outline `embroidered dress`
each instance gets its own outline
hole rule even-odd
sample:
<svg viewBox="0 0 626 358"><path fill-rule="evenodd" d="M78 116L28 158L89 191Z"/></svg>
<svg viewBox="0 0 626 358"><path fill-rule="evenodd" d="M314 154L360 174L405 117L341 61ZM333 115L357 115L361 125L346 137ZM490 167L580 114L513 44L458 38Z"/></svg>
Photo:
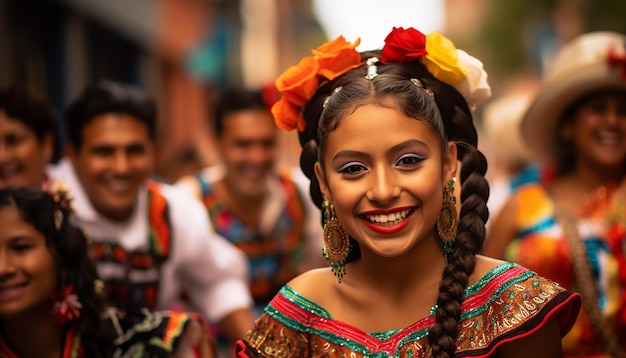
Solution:
<svg viewBox="0 0 626 358"><path fill-rule="evenodd" d="M585 247L588 259L591 265L599 297L599 306L609 322L613 322L619 339L622 343L626 341L626 265L624 261L624 253L626 248L625 227L626 229L625 183L619 188L601 189L579 209L577 226ZM516 237L506 248L504 258L509 261L515 262L561 284L567 289L577 291L579 285L573 271L569 245L561 228L555 220L554 211L554 203L543 186L536 184L521 187L515 194L515 200L519 203L516 221L518 229ZM603 350L600 340L593 332L586 312L583 309L572 331L563 339L564 353L568 355L601 357Z"/></svg>
<svg viewBox="0 0 626 358"><path fill-rule="evenodd" d="M121 316L116 309L110 308L105 313L103 317L109 330L113 333L111 345L113 348L112 357L129 358L162 357L169 357L173 353L177 343L181 337L187 324L193 320L200 320L197 315L167 311L156 311L142 310ZM86 358L80 338L76 331L76 326L72 325L65 334L63 351L60 357L65 358ZM0 334L0 358L19 358L8 346Z"/></svg>
<svg viewBox="0 0 626 358"><path fill-rule="evenodd" d="M428 331L435 321L432 315L417 320L410 326L386 332L367 333L346 323L334 320L324 308L302 296L287 285L276 296L244 340L237 343L238 357L429 357ZM516 264L504 263L492 269L476 283L466 288L459 325L460 333L457 339L457 357L487 357L492 355L497 347L504 342L519 339L535 332L546 322L548 317L556 317L561 328L561 335L567 333L576 318L581 302L579 295L566 291L558 285Z"/></svg>

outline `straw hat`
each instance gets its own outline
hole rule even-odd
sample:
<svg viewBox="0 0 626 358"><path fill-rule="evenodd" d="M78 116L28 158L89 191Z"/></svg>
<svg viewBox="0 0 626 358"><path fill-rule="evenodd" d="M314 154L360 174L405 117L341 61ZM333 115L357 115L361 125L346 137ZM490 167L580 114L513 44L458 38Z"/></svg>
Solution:
<svg viewBox="0 0 626 358"><path fill-rule="evenodd" d="M615 32L593 32L581 35L563 46L558 52L552 65L548 68L538 92L522 120L521 127L522 135L529 148L542 158L549 158L554 151L556 125L560 116L571 104L582 96L593 91L609 88L617 88L626 91L626 36ZM619 59L618 64L609 62L610 52Z"/></svg>
<svg viewBox="0 0 626 358"><path fill-rule="evenodd" d="M487 140L492 146L496 153L497 157L502 159L509 164L521 164L531 161L531 157L530 152L522 138L519 128L522 117L529 105L534 91L526 90L517 90L505 94L491 101L484 107L482 128Z"/></svg>

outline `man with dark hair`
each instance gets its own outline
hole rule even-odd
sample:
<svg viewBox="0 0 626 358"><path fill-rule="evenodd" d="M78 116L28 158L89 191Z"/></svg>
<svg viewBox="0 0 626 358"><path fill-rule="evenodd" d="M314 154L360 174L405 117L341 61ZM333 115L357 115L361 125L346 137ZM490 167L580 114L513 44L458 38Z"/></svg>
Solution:
<svg viewBox="0 0 626 358"><path fill-rule="evenodd" d="M309 198L306 179L300 170L276 165L278 146L278 131L269 108L260 91L237 88L229 88L220 93L215 103L214 126L223 165L206 168L195 175L182 178L176 185L185 189L203 201L216 231L246 253L249 261L251 290L258 314L285 283L305 270L326 264L322 258L322 231L320 213L313 205Z"/></svg>
<svg viewBox="0 0 626 358"><path fill-rule="evenodd" d="M184 293L194 307L210 321L219 322L231 340L243 336L252 322L251 300L247 283L247 264L241 252L213 231L200 202L182 191L149 178L154 166L154 141L157 111L155 103L141 91L123 84L107 81L102 81L86 88L67 110L66 122L68 131L67 157L62 160L52 173L52 177L68 186L72 195L76 213L73 219L91 238L93 255L98 262L98 271L106 283L108 296L116 306L130 311L144 307L155 309L168 308Z"/></svg>

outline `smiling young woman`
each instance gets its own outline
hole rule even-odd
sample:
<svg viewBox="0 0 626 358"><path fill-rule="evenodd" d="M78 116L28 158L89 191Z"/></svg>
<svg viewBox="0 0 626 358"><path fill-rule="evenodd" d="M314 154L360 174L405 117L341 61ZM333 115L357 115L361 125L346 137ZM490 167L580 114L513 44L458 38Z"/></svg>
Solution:
<svg viewBox="0 0 626 358"><path fill-rule="evenodd" d="M213 357L213 351L198 315L181 312L148 311L122 313L113 307L105 307L102 292L103 284L97 277L95 266L88 253L88 241L82 232L69 223L70 203L65 191L46 192L35 188L0 189L0 286L0 357L14 358L67 357L136 357L155 356Z"/></svg>
<svg viewBox="0 0 626 358"><path fill-rule="evenodd" d="M324 254L332 267L310 271L290 281L269 304L255 326L237 346L239 357L391 356L396 357L562 357L561 336L568 332L580 308L580 295L569 292L521 266L477 255L484 242L488 186L484 176L487 162L477 148L477 136L470 109L490 95L482 64L437 33L425 35L414 29L393 28L382 51L359 53L342 36L313 50L313 54L287 70L276 82L282 97L272 110L277 124L285 130L298 129L302 148L301 169L311 181L311 197L323 211L324 231ZM461 185L461 209L458 215L454 185Z"/></svg>

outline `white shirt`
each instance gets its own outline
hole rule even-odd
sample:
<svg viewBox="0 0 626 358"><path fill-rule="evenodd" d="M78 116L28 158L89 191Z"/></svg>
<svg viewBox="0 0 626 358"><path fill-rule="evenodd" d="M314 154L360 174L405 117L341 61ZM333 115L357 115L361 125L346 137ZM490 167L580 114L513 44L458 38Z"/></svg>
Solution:
<svg viewBox="0 0 626 358"><path fill-rule="evenodd" d="M157 302L157 309L168 309L179 297L181 292L185 292L195 309L202 314L211 322L217 322L235 310L252 307L252 299L249 292L247 278L248 265L244 254L215 232L209 221L202 203L194 197L167 184L160 183L161 193L167 200L172 228L172 247L169 257L161 266L161 274ZM72 203L75 211L74 223L84 231L94 242L103 241L121 246L128 251L139 250L149 251L147 212L147 190L145 186L140 189L135 209L128 221L122 223L110 220L97 212L90 202L70 161L66 157L49 172L53 181L60 181L67 186L73 199ZM98 273L105 281L108 277L116 276L115 268L105 263L98 263Z"/></svg>

